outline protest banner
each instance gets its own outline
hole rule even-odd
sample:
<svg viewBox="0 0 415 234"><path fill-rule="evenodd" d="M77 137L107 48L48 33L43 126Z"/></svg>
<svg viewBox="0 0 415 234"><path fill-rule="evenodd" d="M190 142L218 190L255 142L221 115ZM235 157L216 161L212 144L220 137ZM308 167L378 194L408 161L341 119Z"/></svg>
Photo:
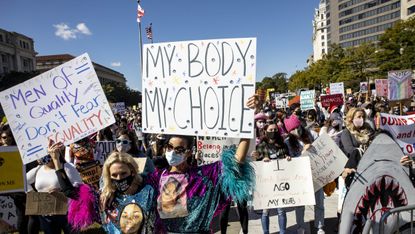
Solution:
<svg viewBox="0 0 415 234"><path fill-rule="evenodd" d="M399 71L392 71L388 72L388 99L392 101L401 100L411 98L413 94L412 85L412 71L410 70L401 70Z"/></svg>
<svg viewBox="0 0 415 234"><path fill-rule="evenodd" d="M343 105L344 101L342 94L335 94L333 95L328 95L320 96L321 105L326 108L328 108L331 106L338 106Z"/></svg>
<svg viewBox="0 0 415 234"><path fill-rule="evenodd" d="M18 219L16 211L16 206L12 197L8 196L0 196L0 233L11 233L15 231L17 231L17 223Z"/></svg>
<svg viewBox="0 0 415 234"><path fill-rule="evenodd" d="M386 79L376 79L375 82L376 95L379 96L388 97L388 80Z"/></svg>
<svg viewBox="0 0 415 234"><path fill-rule="evenodd" d="M315 90L309 90L305 91L301 91L300 96L300 100L301 110L305 111L306 110L314 109L315 103Z"/></svg>
<svg viewBox="0 0 415 234"><path fill-rule="evenodd" d="M246 101L255 94L256 38L240 38L238 39L226 39L176 42L150 44L144 45L143 54L143 75L142 80L143 94L143 111L142 122L143 132L154 133L227 137L245 138L252 138L254 133L254 111L246 107Z"/></svg>
<svg viewBox="0 0 415 234"><path fill-rule="evenodd" d="M310 163L310 159L307 157L296 157L298 158L293 158L289 161L284 159L272 160L269 162L258 161L253 163L256 173L256 189L254 190L253 201L254 210L299 206L310 205L315 205L315 200Z"/></svg>
<svg viewBox="0 0 415 234"><path fill-rule="evenodd" d="M339 82L337 83L330 83L330 93L331 95L336 94L342 94L344 97L344 84L343 82Z"/></svg>
<svg viewBox="0 0 415 234"><path fill-rule="evenodd" d="M59 192L48 193L46 192L36 192L32 191L27 193L26 210L24 215L66 215L68 210L67 199L63 193Z"/></svg>
<svg viewBox="0 0 415 234"><path fill-rule="evenodd" d="M47 150L49 139L55 142L61 142L67 145L77 141L110 125L115 122L112 112L89 57L86 53L84 54L29 80L4 91L0 93L0 100L7 117L18 146L23 163L26 164L47 155Z"/></svg>
<svg viewBox="0 0 415 234"><path fill-rule="evenodd" d="M126 110L125 103L123 102L119 102L115 103L111 103L111 109L113 112L114 113L118 113L123 114Z"/></svg>
<svg viewBox="0 0 415 234"><path fill-rule="evenodd" d="M316 191L323 187L337 178L343 171L348 159L341 150L332 139L331 137L326 134L322 134L312 143L312 147L307 150L307 151L301 155L310 157L310 162L313 179L314 190Z"/></svg>
<svg viewBox="0 0 415 234"><path fill-rule="evenodd" d="M105 160L112 151L114 151L115 147L115 141L98 141L95 143L94 154L94 158L97 160L103 165Z"/></svg>
<svg viewBox="0 0 415 234"><path fill-rule="evenodd" d="M363 93L367 93L369 88L368 86L368 82L360 82L360 92Z"/></svg>
<svg viewBox="0 0 415 234"><path fill-rule="evenodd" d="M399 144L405 154L415 154L415 115L409 115L405 116L393 115L384 113L380 113L381 118L380 121L380 128L388 131L392 135L394 140Z"/></svg>
<svg viewBox="0 0 415 234"><path fill-rule="evenodd" d="M0 194L14 192L21 192L25 191L26 174L24 166L17 147L15 146L4 146L0 148Z"/></svg>

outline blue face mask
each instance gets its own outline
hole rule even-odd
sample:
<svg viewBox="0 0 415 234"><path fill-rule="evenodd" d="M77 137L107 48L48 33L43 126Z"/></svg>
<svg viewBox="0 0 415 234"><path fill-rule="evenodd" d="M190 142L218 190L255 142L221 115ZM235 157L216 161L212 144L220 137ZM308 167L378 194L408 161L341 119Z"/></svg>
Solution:
<svg viewBox="0 0 415 234"><path fill-rule="evenodd" d="M175 166L179 165L184 162L186 158L184 154L178 154L173 150L169 151L171 152L165 152L166 158L170 166Z"/></svg>
<svg viewBox="0 0 415 234"><path fill-rule="evenodd" d="M38 164L45 165L46 165L52 161L52 159L50 155L48 155L42 158L38 161L40 163Z"/></svg>

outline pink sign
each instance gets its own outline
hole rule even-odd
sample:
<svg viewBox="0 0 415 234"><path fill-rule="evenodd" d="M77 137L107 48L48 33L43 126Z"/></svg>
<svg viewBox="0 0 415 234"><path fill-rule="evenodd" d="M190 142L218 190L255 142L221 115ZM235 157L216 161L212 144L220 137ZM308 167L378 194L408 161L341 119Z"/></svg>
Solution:
<svg viewBox="0 0 415 234"><path fill-rule="evenodd" d="M388 80L386 79L376 79L375 82L376 91L376 95L379 96L387 97L388 95Z"/></svg>

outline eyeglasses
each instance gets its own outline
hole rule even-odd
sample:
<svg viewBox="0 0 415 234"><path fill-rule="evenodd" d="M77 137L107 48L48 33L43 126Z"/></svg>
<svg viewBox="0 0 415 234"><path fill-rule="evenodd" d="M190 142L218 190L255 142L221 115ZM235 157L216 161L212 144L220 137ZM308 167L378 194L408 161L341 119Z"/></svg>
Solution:
<svg viewBox="0 0 415 234"><path fill-rule="evenodd" d="M166 143L166 148L168 152L171 152L173 150L176 152L174 153L181 154L189 151L187 150L189 149L184 148L186 147L180 146L174 147L174 146L168 143L167 145Z"/></svg>
<svg viewBox="0 0 415 234"><path fill-rule="evenodd" d="M116 142L118 144L124 144L125 145L130 143L132 141L126 140L117 139Z"/></svg>

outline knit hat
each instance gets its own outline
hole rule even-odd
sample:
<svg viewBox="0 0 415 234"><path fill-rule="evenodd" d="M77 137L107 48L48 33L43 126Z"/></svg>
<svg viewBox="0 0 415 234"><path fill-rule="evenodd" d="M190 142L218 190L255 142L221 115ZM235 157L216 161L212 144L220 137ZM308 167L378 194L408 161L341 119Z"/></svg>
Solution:
<svg viewBox="0 0 415 234"><path fill-rule="evenodd" d="M262 120L266 120L267 118L267 117L264 113L260 112L261 113L256 114L254 118L255 120L256 121L262 119Z"/></svg>
<svg viewBox="0 0 415 234"><path fill-rule="evenodd" d="M287 132L291 132L293 130L297 128L301 125L301 122L296 115L292 115L288 118L284 119L284 124L287 131Z"/></svg>
<svg viewBox="0 0 415 234"><path fill-rule="evenodd" d="M339 107L335 105L331 105L329 108L329 112L330 114L334 112L333 111L337 109Z"/></svg>

